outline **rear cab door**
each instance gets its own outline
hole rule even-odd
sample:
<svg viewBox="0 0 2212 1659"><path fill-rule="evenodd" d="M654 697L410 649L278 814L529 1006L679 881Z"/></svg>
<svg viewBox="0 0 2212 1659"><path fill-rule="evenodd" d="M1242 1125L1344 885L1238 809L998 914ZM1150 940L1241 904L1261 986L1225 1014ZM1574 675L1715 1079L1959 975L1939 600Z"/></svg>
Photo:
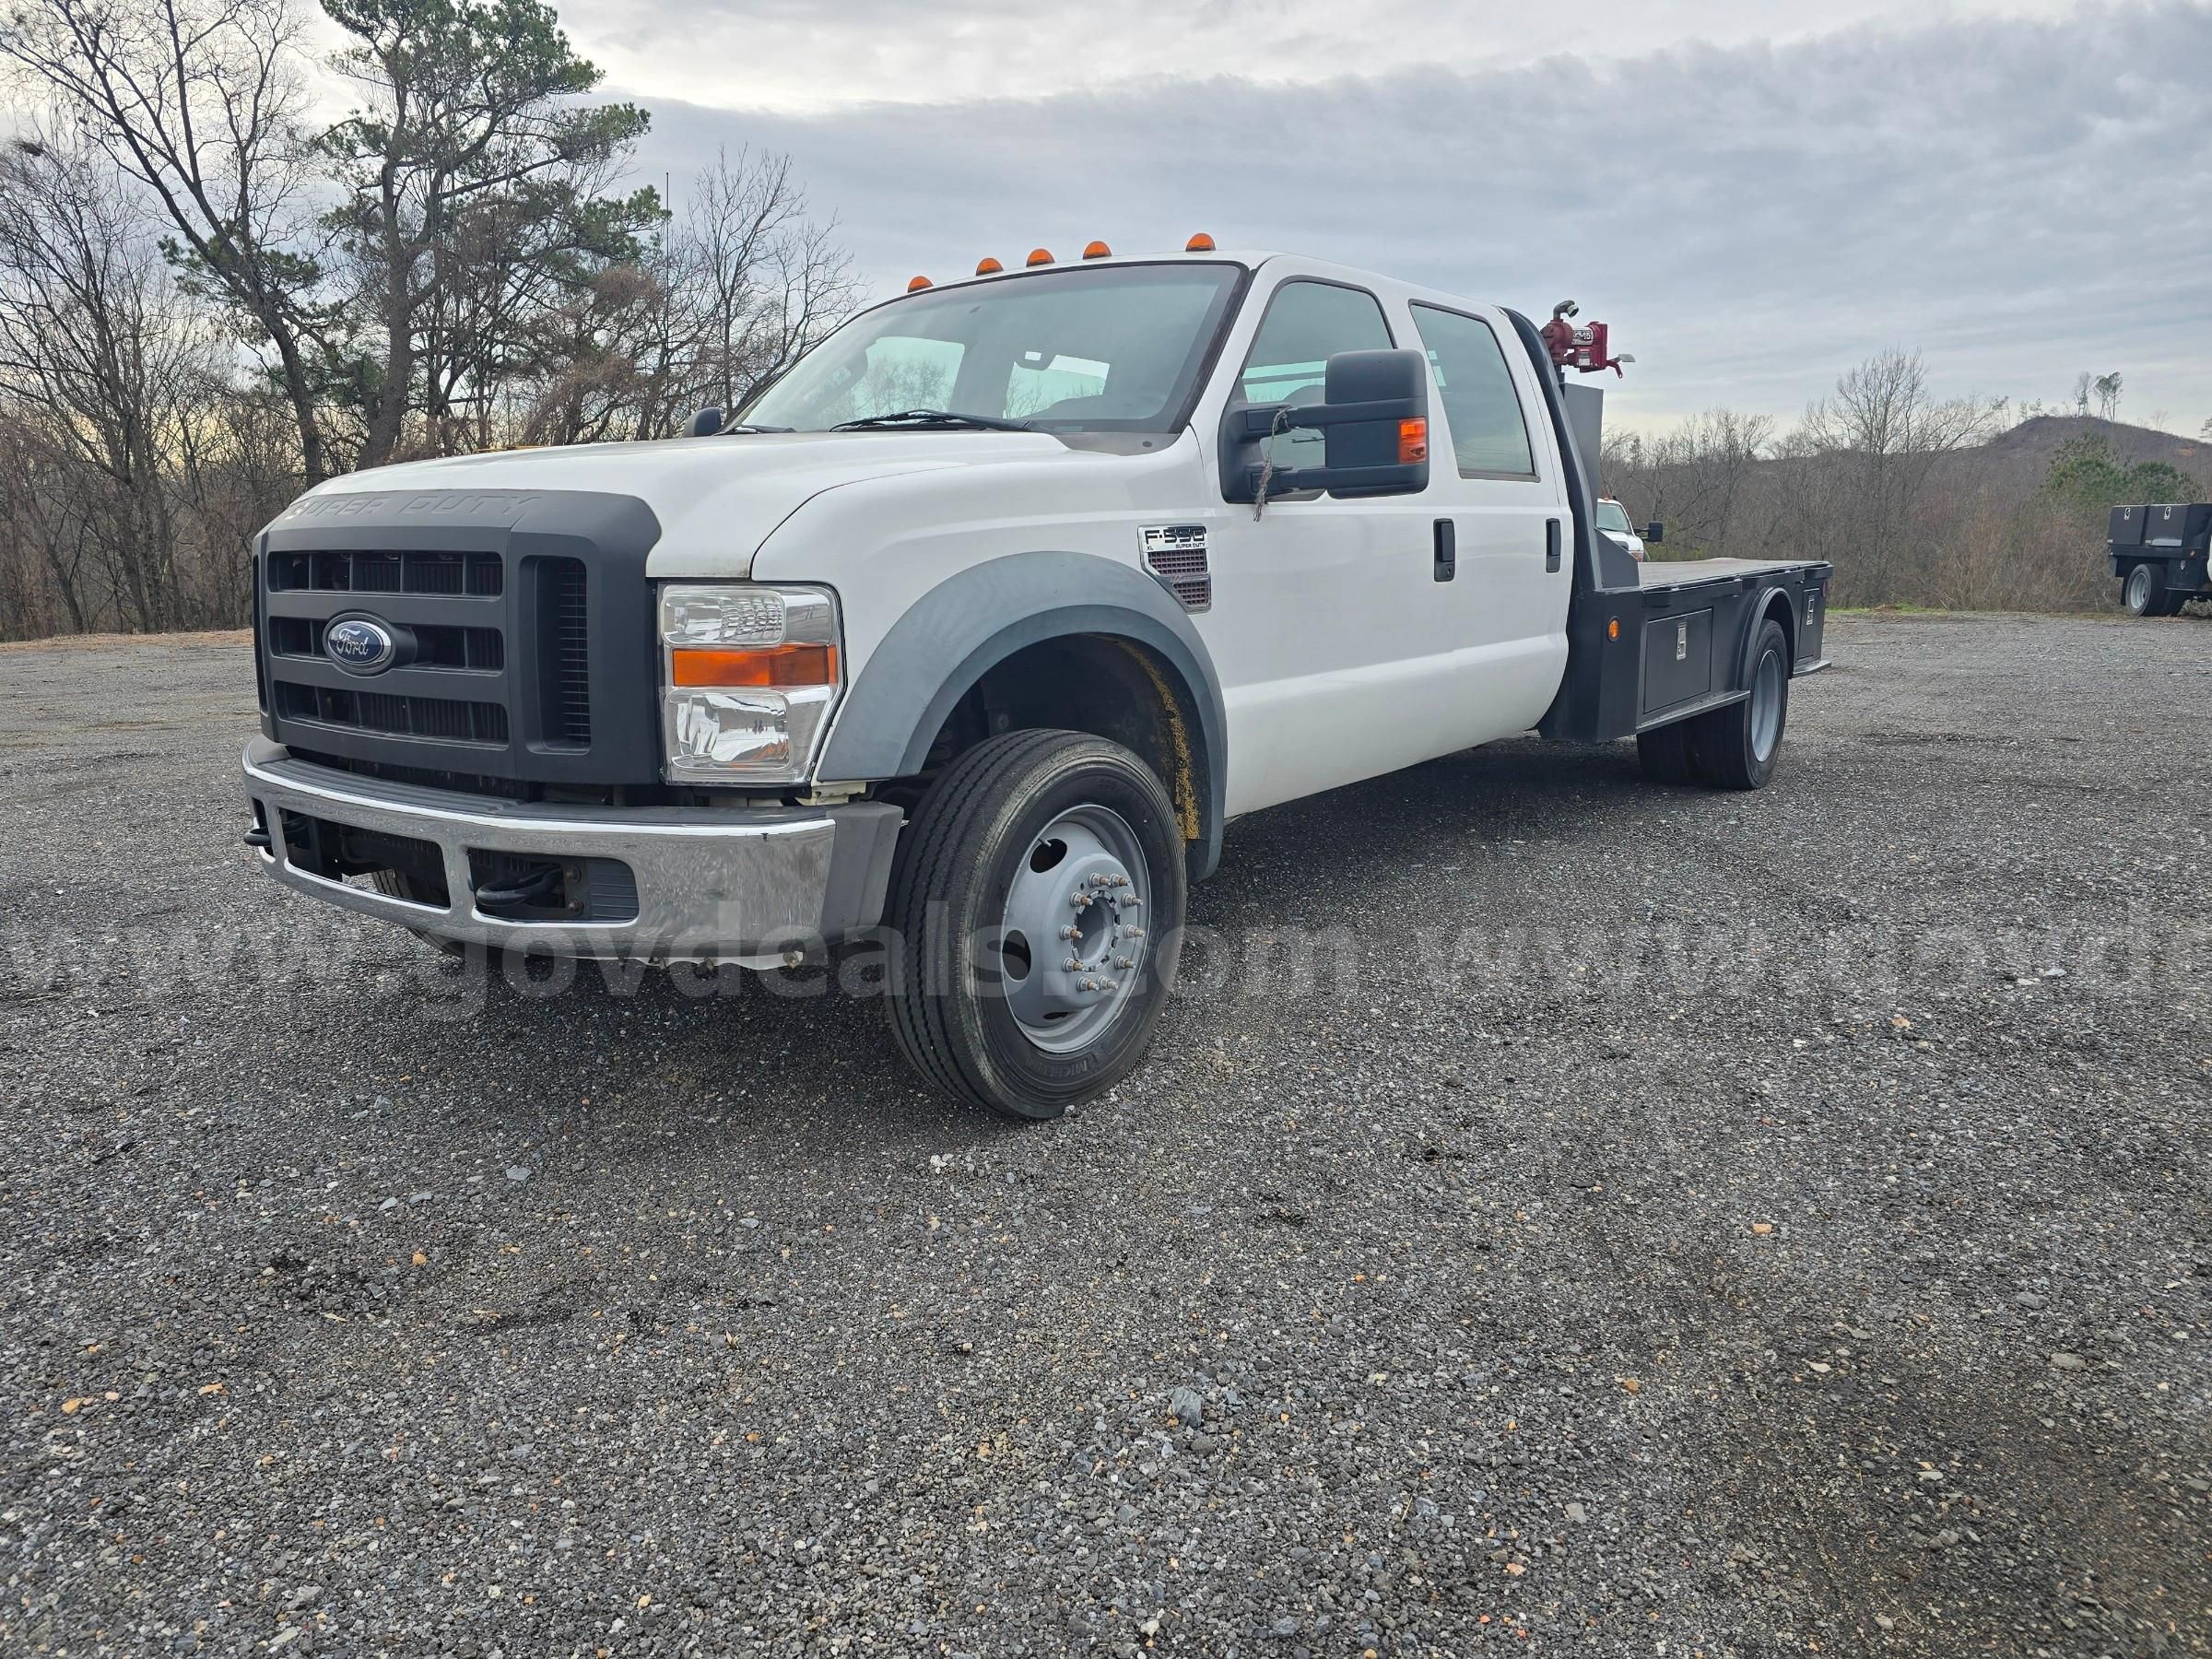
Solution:
<svg viewBox="0 0 2212 1659"><path fill-rule="evenodd" d="M1468 698L1465 743L1488 741L1531 728L1548 706L1566 670L1573 538L1562 467L1535 366L1501 310L1414 289L1404 298L1413 340L1428 354L1431 371L1431 471L1453 479L1452 507L1460 569L1451 611L1463 648L1474 653L1458 677Z"/></svg>
<svg viewBox="0 0 2212 1659"><path fill-rule="evenodd" d="M1544 406L1532 380L1513 377L1517 343L1500 314L1453 300L1449 315L1428 295L1361 272L1275 257L1261 265L1193 419L1207 463L1214 607L1199 623L1221 676L1230 732L1229 811L1233 815L1392 771L1533 726L1551 700L1563 666L1571 544L1548 429L1522 411ZM1328 355L1389 347L1426 350L1432 367L1430 484L1418 494L1343 500L1318 493L1271 497L1263 512L1221 499L1218 465L1223 417L1250 405L1319 403ZM1320 465L1324 441L1311 430L1282 433L1269 442L1278 467ZM1547 538L1558 535L1558 570L1547 569Z"/></svg>

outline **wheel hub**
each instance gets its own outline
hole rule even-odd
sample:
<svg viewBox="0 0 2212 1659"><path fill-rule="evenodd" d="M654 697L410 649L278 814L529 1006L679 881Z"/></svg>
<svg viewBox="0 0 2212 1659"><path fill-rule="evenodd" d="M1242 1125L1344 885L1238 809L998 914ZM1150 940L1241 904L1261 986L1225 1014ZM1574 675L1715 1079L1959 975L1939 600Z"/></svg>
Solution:
<svg viewBox="0 0 2212 1659"><path fill-rule="evenodd" d="M1030 844L1009 886L999 945L1005 995L1026 1038L1053 1053L1073 1052L1096 1039L1131 995L1147 960L1146 908L1149 898L1139 843L1124 820L1108 809L1087 805L1056 818Z"/></svg>

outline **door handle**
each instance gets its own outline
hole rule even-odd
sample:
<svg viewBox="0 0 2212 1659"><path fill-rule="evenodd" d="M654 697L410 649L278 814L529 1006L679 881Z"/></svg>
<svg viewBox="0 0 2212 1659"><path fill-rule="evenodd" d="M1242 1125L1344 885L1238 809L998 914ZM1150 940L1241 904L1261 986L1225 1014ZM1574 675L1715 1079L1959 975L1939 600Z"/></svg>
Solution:
<svg viewBox="0 0 2212 1659"><path fill-rule="evenodd" d="M1561 569L1562 558L1562 524L1557 518L1547 520L1547 524L1546 572L1557 572Z"/></svg>
<svg viewBox="0 0 2212 1659"><path fill-rule="evenodd" d="M1455 573L1455 524L1452 519L1437 519L1433 525L1433 579L1441 582L1453 580Z"/></svg>

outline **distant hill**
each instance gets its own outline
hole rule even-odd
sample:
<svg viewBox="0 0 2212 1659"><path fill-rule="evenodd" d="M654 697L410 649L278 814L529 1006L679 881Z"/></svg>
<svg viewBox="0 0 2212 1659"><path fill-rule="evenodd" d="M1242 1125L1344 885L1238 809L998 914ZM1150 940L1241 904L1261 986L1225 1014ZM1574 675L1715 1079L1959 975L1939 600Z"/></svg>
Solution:
<svg viewBox="0 0 2212 1659"><path fill-rule="evenodd" d="M2065 443L2087 435L2101 436L2117 457L2128 465L2162 461L2194 479L2208 491L2212 491L2212 443L2130 424L2081 416L2036 416L2021 422L1983 446L1961 451L1948 459L1942 471L1954 483L2007 492L2027 493L2041 484L2058 450Z"/></svg>

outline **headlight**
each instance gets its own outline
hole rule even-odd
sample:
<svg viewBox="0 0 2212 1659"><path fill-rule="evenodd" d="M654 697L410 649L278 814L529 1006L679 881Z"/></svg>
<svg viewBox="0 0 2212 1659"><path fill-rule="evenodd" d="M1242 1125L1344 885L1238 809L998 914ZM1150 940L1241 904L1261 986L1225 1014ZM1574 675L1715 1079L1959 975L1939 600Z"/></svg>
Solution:
<svg viewBox="0 0 2212 1659"><path fill-rule="evenodd" d="M805 779L841 685L839 619L833 594L818 588L683 583L664 585L660 592L665 775L670 782L717 783L793 783Z"/></svg>

